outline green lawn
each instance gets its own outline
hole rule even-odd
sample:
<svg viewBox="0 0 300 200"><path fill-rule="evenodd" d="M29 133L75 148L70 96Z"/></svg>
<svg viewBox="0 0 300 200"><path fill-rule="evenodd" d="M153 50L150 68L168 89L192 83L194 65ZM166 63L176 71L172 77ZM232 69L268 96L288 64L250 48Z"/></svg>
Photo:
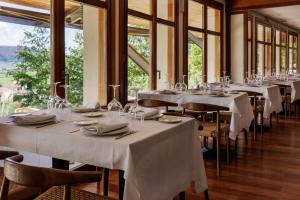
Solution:
<svg viewBox="0 0 300 200"><path fill-rule="evenodd" d="M13 78L9 75L6 74L8 73L0 73L0 84L3 86L7 86L8 84L8 86L13 84Z"/></svg>

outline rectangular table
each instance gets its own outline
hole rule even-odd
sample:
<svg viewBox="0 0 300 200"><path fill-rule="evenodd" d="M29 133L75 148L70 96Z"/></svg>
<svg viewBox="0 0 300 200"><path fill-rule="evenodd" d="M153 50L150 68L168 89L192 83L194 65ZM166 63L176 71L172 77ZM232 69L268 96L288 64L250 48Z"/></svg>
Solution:
<svg viewBox="0 0 300 200"><path fill-rule="evenodd" d="M254 92L261 93L265 99L264 112L264 118L269 118L271 114L275 112L278 113L282 111L282 99L279 86L275 85L267 86L266 85L255 87L244 85L237 85L231 84L229 89L232 90L236 90L249 91Z"/></svg>
<svg viewBox="0 0 300 200"><path fill-rule="evenodd" d="M201 149L200 139L194 133L196 126L194 119L188 118L182 118L182 122L177 124L165 124L155 121L145 121L142 123L136 120L132 120L127 117L118 117L117 113L106 112L103 118L99 118L99 122L112 123L119 120L130 122L136 133L118 140L113 137L100 137L87 135L81 132L69 133L71 131L78 128L72 122L67 121L41 128L18 126L11 123L7 123L7 118L0 119L0 145L65 160L75 161L87 164L113 169L124 170L125 187L124 199L131 200L139 199L148 200L156 199L161 200L173 199L175 195L189 187L191 181L195 181L198 193L207 189L207 181ZM81 118L77 113L75 117Z"/></svg>
<svg viewBox="0 0 300 200"><path fill-rule="evenodd" d="M228 107L232 114L230 128L230 133L229 137L234 140L235 140L238 135L242 129L249 129L251 123L254 118L253 110L247 95L246 93L232 94L228 97L212 97L208 95L196 95L189 93L175 94L177 95L167 94L159 94L155 91L148 92L143 92L139 93L139 99L153 99L171 102L175 103L180 104L191 102L196 103L201 103L217 105L221 106Z"/></svg>
<svg viewBox="0 0 300 200"><path fill-rule="evenodd" d="M296 80L297 79L293 80L286 81L274 80L265 80L264 83L267 83L276 85L281 86L290 87L291 91L291 102L293 102L297 100L300 100L300 80Z"/></svg>

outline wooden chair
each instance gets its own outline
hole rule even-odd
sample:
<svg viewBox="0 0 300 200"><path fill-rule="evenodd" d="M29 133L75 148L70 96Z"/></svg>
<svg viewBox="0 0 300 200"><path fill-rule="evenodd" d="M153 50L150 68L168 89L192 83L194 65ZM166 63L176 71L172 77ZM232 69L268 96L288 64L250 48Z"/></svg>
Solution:
<svg viewBox="0 0 300 200"><path fill-rule="evenodd" d="M30 188L37 188L41 191L41 195L36 198L36 200L57 200L61 199L68 200L74 199L85 200L99 200L104 199L96 194L95 194L77 189L71 187L72 184L76 184L93 182L97 182L101 180L101 174L98 172L88 172L70 171L30 166L20 164L23 160L23 155L17 155L12 157L8 158L4 161L4 177L1 190L0 196L0 200L7 200L9 195L9 186L11 182L16 184ZM51 188L48 190L46 189Z"/></svg>
<svg viewBox="0 0 300 200"><path fill-rule="evenodd" d="M261 128L260 130L262 136L263 132L263 121L264 105L265 101L263 97L262 99L262 93L255 92L251 91L239 90L235 90L238 92L242 92L247 93L249 97L251 100L251 104L253 108L254 117L253 124L253 134L254 140L256 140L256 136L258 121L258 117L260 114L260 121ZM261 97L260 99L258 98ZM246 140L247 142L247 139Z"/></svg>
<svg viewBox="0 0 300 200"><path fill-rule="evenodd" d="M179 104L165 101L150 99L141 99L143 100L139 100L138 103L140 106L145 107L153 108L156 107L165 107L166 112L169 112L169 107L177 107L178 105Z"/></svg>
<svg viewBox="0 0 300 200"><path fill-rule="evenodd" d="M212 112L216 114L216 122L210 122L202 121L198 120L199 124L202 128L198 131L199 136L206 137L211 137L215 139L216 139L216 143L217 165L217 176L220 176L220 147L221 137L223 133L226 140L227 161L228 165L230 161L230 140L229 136L230 126L229 124L221 124L220 117L220 112L222 111L226 111L229 109L226 107L208 104L196 103L184 103L186 104L182 104L183 111L183 115L185 115L187 110L189 111L204 112Z"/></svg>

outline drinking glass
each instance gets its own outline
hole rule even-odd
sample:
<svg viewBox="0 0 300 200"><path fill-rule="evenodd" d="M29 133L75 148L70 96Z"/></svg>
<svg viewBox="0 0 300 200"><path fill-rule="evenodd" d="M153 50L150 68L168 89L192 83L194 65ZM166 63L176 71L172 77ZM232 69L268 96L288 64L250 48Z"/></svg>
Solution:
<svg viewBox="0 0 300 200"><path fill-rule="evenodd" d="M182 75L182 82L180 82L176 83L175 88L176 91L186 92L188 88L188 87L185 83L185 77L188 75Z"/></svg>
<svg viewBox="0 0 300 200"><path fill-rule="evenodd" d="M109 102L107 107L109 111L118 111L120 115L121 110L122 112L123 107L121 103L116 99L116 88L121 86L119 85L108 85L113 88L113 99Z"/></svg>

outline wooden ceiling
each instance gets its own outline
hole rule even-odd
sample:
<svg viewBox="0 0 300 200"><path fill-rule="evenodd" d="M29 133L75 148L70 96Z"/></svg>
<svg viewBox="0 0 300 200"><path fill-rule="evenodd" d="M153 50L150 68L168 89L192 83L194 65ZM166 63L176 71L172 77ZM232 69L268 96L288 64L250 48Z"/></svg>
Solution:
<svg viewBox="0 0 300 200"><path fill-rule="evenodd" d="M19 5L24 6L41 9L50 10L50 0L1 0L1 2L3 2L15 4ZM65 6L65 8L67 12L77 9L80 5L77 3L69 1L66 1Z"/></svg>
<svg viewBox="0 0 300 200"><path fill-rule="evenodd" d="M232 0L232 12L238 12L250 9L266 8L277 7L287 6L294 5L300 5L300 0Z"/></svg>

